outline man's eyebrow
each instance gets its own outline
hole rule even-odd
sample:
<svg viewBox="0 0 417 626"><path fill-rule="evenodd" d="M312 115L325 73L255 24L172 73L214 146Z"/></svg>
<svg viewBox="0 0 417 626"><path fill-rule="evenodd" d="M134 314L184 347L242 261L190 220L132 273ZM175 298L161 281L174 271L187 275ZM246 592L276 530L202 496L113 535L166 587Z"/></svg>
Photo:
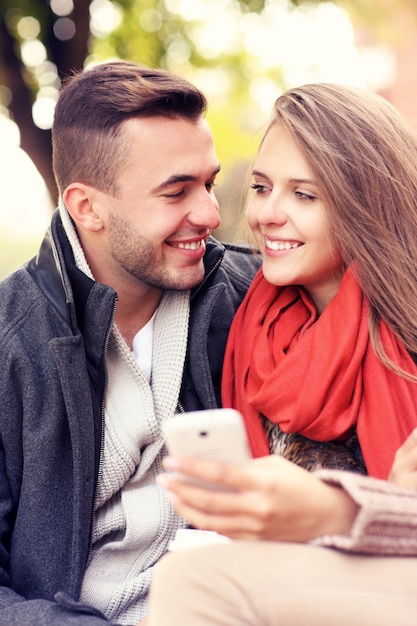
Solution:
<svg viewBox="0 0 417 626"><path fill-rule="evenodd" d="M198 180L198 177L193 175L187 174L173 174L161 183L152 189L152 193L156 193L162 191L168 187L175 184L183 182L194 182ZM207 179L208 180L215 177L219 173L222 167L219 164L212 173Z"/></svg>

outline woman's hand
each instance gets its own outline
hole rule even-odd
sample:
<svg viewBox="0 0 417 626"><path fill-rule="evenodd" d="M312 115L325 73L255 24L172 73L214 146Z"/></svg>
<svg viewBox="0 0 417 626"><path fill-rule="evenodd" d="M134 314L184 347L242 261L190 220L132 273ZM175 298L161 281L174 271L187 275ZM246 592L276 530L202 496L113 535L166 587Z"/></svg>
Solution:
<svg viewBox="0 0 417 626"><path fill-rule="evenodd" d="M388 480L400 486L416 490L417 488L417 429L415 429L409 436L401 447L397 450Z"/></svg>
<svg viewBox="0 0 417 626"><path fill-rule="evenodd" d="M313 474L278 456L270 456L252 460L244 465L229 464L193 458L165 459L165 468L176 473L158 476L158 482L169 490L171 499L178 513L195 527L215 531L233 538L257 540L277 540L303 542L324 534L349 534L358 507L345 492L338 488L325 484ZM177 475L178 473L214 483L224 491L206 489L191 484Z"/></svg>

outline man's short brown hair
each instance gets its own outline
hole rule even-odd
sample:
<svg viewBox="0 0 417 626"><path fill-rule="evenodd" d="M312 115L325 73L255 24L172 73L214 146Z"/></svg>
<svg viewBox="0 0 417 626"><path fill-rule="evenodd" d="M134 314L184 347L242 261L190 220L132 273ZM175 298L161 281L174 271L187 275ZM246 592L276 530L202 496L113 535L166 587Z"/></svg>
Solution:
<svg viewBox="0 0 417 626"><path fill-rule="evenodd" d="M194 86L185 79L160 69L153 69L125 61L120 61L101 64L73 75L63 86L56 107L52 135L54 175L60 192L73 182L83 182L103 191L114 192L115 176L125 159L128 147L121 137L120 129L123 122L132 117L164 116L196 120L205 114L207 105L204 95Z"/></svg>

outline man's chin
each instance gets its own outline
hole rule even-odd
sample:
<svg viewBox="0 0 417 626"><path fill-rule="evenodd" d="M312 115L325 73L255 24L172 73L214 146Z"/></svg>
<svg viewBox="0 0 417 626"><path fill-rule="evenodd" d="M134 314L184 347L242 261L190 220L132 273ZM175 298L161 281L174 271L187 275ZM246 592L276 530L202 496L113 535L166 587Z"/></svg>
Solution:
<svg viewBox="0 0 417 626"><path fill-rule="evenodd" d="M203 281L204 277L204 268L200 269L202 270L196 271L197 270L190 271L185 270L181 272L175 277L172 278L171 285L168 289L172 289L182 291L188 290L193 288L199 285Z"/></svg>

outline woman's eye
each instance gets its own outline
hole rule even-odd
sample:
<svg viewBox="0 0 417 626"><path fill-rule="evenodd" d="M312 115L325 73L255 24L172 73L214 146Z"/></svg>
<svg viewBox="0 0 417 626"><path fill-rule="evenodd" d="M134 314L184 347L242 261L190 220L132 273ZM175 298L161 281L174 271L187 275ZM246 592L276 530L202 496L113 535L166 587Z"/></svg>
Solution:
<svg viewBox="0 0 417 626"><path fill-rule="evenodd" d="M303 200L307 200L312 201L317 200L317 197L314 195L310 193L307 193L303 191L295 191L295 195L300 199Z"/></svg>
<svg viewBox="0 0 417 626"><path fill-rule="evenodd" d="M249 187L255 191L255 193L260 194L264 193L268 191L268 188L264 185L258 183L254 183Z"/></svg>

